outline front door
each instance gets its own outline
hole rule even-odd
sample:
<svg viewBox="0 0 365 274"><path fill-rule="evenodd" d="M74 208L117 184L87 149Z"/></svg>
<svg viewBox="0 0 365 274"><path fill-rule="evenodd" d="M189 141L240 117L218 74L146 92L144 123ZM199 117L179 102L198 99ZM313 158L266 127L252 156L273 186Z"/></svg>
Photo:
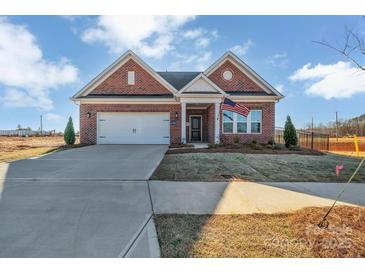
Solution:
<svg viewBox="0 0 365 274"><path fill-rule="evenodd" d="M193 142L201 142L202 140L202 117L200 116L190 116L191 121L190 122L190 141Z"/></svg>

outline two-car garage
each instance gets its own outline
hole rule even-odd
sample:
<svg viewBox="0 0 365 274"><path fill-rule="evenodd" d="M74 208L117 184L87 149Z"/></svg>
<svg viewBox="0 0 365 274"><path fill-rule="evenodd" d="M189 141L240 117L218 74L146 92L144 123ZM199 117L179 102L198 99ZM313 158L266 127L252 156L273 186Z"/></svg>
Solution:
<svg viewBox="0 0 365 274"><path fill-rule="evenodd" d="M170 113L166 112L113 112L97 112L97 144L170 144Z"/></svg>

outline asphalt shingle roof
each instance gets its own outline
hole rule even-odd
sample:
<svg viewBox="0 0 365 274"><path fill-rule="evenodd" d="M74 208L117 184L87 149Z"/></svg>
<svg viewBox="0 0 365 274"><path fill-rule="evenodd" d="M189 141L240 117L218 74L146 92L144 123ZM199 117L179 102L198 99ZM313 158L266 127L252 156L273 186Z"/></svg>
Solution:
<svg viewBox="0 0 365 274"><path fill-rule="evenodd" d="M168 82L175 88L178 90L179 90L182 88L197 76L200 72L157 72L158 74Z"/></svg>

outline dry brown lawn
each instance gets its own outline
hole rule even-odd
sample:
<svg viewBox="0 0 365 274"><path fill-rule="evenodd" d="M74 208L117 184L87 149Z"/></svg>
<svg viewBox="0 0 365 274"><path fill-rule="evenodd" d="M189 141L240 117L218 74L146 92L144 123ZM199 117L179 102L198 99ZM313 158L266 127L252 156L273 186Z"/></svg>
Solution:
<svg viewBox="0 0 365 274"><path fill-rule="evenodd" d="M56 149L65 148L64 143L63 136L45 137L14 137L0 136L0 162L8 162L12 161L36 156L52 151Z"/></svg>
<svg viewBox="0 0 365 274"><path fill-rule="evenodd" d="M293 213L279 214L224 215L156 215L155 220L162 257L234 257L245 258L278 257L282 258L293 257L365 257L365 209L357 207L337 206L328 218L329 222L328 228L319 228L317 225L328 208L306 208Z"/></svg>

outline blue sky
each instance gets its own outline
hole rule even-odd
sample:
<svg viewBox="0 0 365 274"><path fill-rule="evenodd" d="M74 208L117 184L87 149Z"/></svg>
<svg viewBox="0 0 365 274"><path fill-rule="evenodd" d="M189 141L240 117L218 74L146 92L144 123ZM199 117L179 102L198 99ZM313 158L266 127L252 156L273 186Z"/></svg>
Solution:
<svg viewBox="0 0 365 274"><path fill-rule="evenodd" d="M286 96L277 106L276 117L276 126L283 126L287 113L291 115L296 127L302 127L314 117L315 122L326 122L334 119L337 110L341 118L349 118L365 113L365 78L348 61L329 49L311 42L315 40L326 40L337 45L341 45L345 25L363 35L365 18L358 16L231 16L165 17L134 17L36 16L10 16L0 18L0 129L13 129L19 124L37 129L39 125L39 115L44 115L44 128L63 130L68 116L73 116L76 129L78 126L78 107L68 99L90 80L126 50L130 48L156 70L202 70L211 64L227 50L231 49L257 72Z"/></svg>

